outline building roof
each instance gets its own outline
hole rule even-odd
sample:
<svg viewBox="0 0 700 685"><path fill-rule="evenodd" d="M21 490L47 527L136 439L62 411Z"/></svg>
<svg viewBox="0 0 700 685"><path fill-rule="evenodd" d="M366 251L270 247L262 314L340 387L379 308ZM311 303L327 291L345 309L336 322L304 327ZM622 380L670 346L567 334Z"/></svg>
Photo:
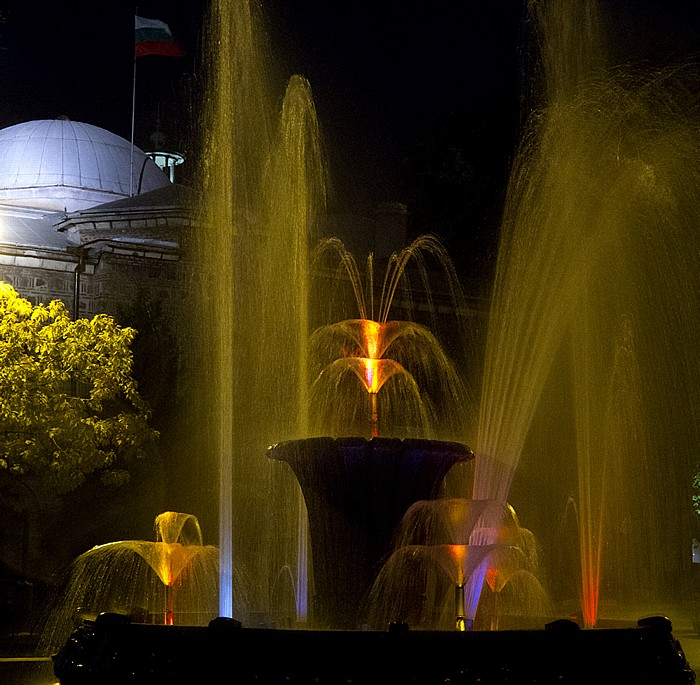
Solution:
<svg viewBox="0 0 700 685"><path fill-rule="evenodd" d="M138 148L132 147L130 142L106 130L93 125L65 119L27 121L0 130L0 203L60 212L73 212L169 186L170 181L154 161Z"/></svg>
<svg viewBox="0 0 700 685"><path fill-rule="evenodd" d="M69 236L56 231L54 224L57 215L46 214L40 211L22 208L17 208L7 205L0 205L0 245L31 249L65 250L70 244Z"/></svg>
<svg viewBox="0 0 700 685"><path fill-rule="evenodd" d="M197 191L189 187L176 183L171 183L166 186L149 191L145 191L138 195L121 199L79 211L75 213L84 216L100 213L109 213L152 210L162 211L172 208L195 208L197 201Z"/></svg>

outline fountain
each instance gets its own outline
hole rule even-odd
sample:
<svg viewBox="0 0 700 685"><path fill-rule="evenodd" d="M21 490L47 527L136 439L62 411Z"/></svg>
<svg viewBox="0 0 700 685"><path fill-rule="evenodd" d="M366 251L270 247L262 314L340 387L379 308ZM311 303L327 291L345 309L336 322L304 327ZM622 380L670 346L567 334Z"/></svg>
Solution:
<svg viewBox="0 0 700 685"><path fill-rule="evenodd" d="M538 579L539 573L535 543L531 532L520 526L517 515L511 506L494 501L443 498L428 500L418 500L408 508L395 533L391 555L382 568L372 588L370 599L370 627L377 629L399 619L418 629L457 630L539 627L553 614L546 594ZM478 602L484 578L491 593L491 602ZM479 617L473 608L478 604L480 609ZM416 592L417 585L425 589Z"/></svg>
<svg viewBox="0 0 700 685"><path fill-rule="evenodd" d="M109 613L81 625L55 659L61 682L152 682L155 673L184 684L234 667L241 682L518 682L693 683L695 679L667 618L655 616L601 628L601 599L633 599L619 572L626 573L645 602L675 594L685 530L677 483L691 481L686 466L698 437L691 417L698 402L695 255L687 228L695 224L698 159L693 127L689 127L684 71L629 77L604 67L594 2L530 2L532 23L540 32L544 85L515 163L508 194L491 307L478 414L473 422L468 401L461 418L427 409L407 357L387 343L430 340L429 328L388 318L388 309L367 307L355 318L316 328L310 264L326 196L325 168L309 84L297 75L288 83L277 128L265 79L265 54L255 16L245 1L219 0L212 5L204 205L196 257L201 266L203 376L195 408L201 412L200 452L213 456L219 479L219 616L206 626L154 626ZM573 620L548 603L566 599L546 570L557 563L552 554L579 544L580 568L562 568L559 577L581 576L581 617ZM577 503L577 537L552 546L551 519L558 500ZM504 627L510 591L538 600L529 609L540 627ZM382 404L382 392L396 385L413 404L408 426ZM322 405L321 377L361 398L350 406L343 395L339 409ZM656 476L660 458L652 444L672 473L665 484ZM639 561L639 549L648 538L658 552ZM476 458L472 454L462 441L473 430ZM291 595L294 616L278 616ZM531 551L544 549L543 571Z"/></svg>
<svg viewBox="0 0 700 685"><path fill-rule="evenodd" d="M289 463L301 485L308 511L314 563L317 608L312 617L312 625L335 629L356 629L362 626L364 605L389 547L396 528L407 509L416 501L437 496L444 476L454 464L470 459L474 456L464 444L414 439L381 439L374 436L370 441L363 438L312 438L276 444L270 451L271 458Z"/></svg>
<svg viewBox="0 0 700 685"><path fill-rule="evenodd" d="M77 616L95 617L104 612L119 613L137 618L142 622L165 625L205 625L217 615L218 589L218 549L210 545L204 545L198 520L194 515L167 511L157 516L154 525L156 536L154 541L138 540L123 540L96 546L77 557L67 571L64 582L59 584L56 598L51 604L51 612L41 636L42 651L51 653L60 647L69 636Z"/></svg>
<svg viewBox="0 0 700 685"><path fill-rule="evenodd" d="M313 436L274 444L267 453L274 460L288 463L301 487L309 517L316 607L310 624L317 628L360 628L364 623L365 604L377 574L388 553L393 535L406 510L415 502L438 497L444 478L453 466L474 457L468 446L445 437L462 433L464 393L460 378L435 336L426 327L415 322L389 319L396 291L413 266L424 279L429 256L435 259L456 298L458 283L443 246L434 236L424 235L390 256L375 310L374 261L370 254L364 278L354 257L337 238L319 242L317 260L330 255L339 259L331 271L348 280L360 317L320 326L309 338L310 393L309 432ZM453 310L459 312L458 301L453 302Z"/></svg>

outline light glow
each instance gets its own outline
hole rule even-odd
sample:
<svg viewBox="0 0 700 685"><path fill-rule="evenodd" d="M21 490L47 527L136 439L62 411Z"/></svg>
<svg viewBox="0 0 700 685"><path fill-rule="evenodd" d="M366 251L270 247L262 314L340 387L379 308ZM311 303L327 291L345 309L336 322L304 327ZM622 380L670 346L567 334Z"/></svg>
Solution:
<svg viewBox="0 0 700 685"><path fill-rule="evenodd" d="M376 394L379 389L379 370L378 366L379 360L371 358L363 358L362 360L365 371L364 377L366 390L371 394Z"/></svg>

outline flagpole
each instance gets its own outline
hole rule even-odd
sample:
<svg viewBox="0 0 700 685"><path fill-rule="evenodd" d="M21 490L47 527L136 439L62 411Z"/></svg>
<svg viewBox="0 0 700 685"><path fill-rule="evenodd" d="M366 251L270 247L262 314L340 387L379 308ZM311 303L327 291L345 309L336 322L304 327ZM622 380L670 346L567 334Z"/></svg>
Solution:
<svg viewBox="0 0 700 685"><path fill-rule="evenodd" d="M136 62L135 37L135 29L134 31L133 69L132 84L132 102L131 125L131 135L130 158L130 177L129 196L133 197L133 175L134 153L134 141L135 119L136 80ZM134 20L134 29L136 24L136 17Z"/></svg>
<svg viewBox="0 0 700 685"><path fill-rule="evenodd" d="M132 109L131 132L130 169L130 198L134 193L134 140L135 118L136 82L136 64L139 56L150 55L157 55L169 57L181 57L184 53L182 47L174 38L167 24L163 21L143 18L138 13L138 7L136 7L134 18L134 59L132 83Z"/></svg>

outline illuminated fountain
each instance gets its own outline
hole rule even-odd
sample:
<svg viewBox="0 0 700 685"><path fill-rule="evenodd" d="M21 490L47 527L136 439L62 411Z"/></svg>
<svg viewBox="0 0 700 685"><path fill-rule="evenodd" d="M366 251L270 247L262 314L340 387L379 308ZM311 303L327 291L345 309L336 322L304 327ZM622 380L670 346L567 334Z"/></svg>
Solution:
<svg viewBox="0 0 700 685"><path fill-rule="evenodd" d="M532 529L548 558L550 586L557 600L567 601L586 626L595 626L600 618L615 618L680 603L689 590L690 483L697 445L698 370L692 361L698 354L698 282L697 237L700 152L696 139L698 115L697 76L689 65L656 70L612 64L595 3L554 1L531 3L531 17L541 52L532 113L515 161L506 202L489 322L475 451L474 499L509 500ZM555 524L573 497L578 523L564 538ZM563 579L579 576L581 597L563 595ZM558 563L577 545L578 567Z"/></svg>
<svg viewBox="0 0 700 685"><path fill-rule="evenodd" d="M125 540L98 545L77 557L67 571L66 580L51 607L51 616L42 637L44 648L50 651L60 646L69 635L77 616L94 617L104 612L122 613L144 622L165 625L204 625L217 615L218 589L218 551L214 546L204 545L198 519L193 515L167 511L157 516L155 522L155 541Z"/></svg>
<svg viewBox="0 0 700 685"><path fill-rule="evenodd" d="M393 538L393 551L376 579L369 602L371 627L378 629L392 621L400 620L419 629L444 630L487 629L537 627L553 615L548 598L539 581L536 547L531 532L521 527L512 507L493 501L479 501L456 498L416 501L406 512ZM479 602L484 577L491 595L491 602ZM481 610L478 617L474 608L478 603ZM512 623L507 625L503 616Z"/></svg>
<svg viewBox="0 0 700 685"><path fill-rule="evenodd" d="M311 435L320 436L278 443L269 450L270 458L290 464L304 496L309 518L315 590L315 605L311 625L318 628L359 628L364 622L367 598L404 513L414 502L438 497L445 476L454 465L474 458L471 450L462 443L444 440L444 435L458 434L463 391L460 379L434 335L426 327L411 321L388 320L394 295L413 264L423 267L428 256L438 257L438 263L449 269L449 262L441 244L433 236L423 236L390 257L375 314L374 307L374 263L370 254L364 278L354 257L337 238L320 242L319 259L328 251L338 259L342 276L350 283L360 317L322 326L311 335L309 346L311 388L309 396Z"/></svg>
<svg viewBox="0 0 700 685"><path fill-rule="evenodd" d="M697 402L698 372L689 362L697 345L695 251L682 249L698 205L693 195L698 167L693 127L688 125L690 88L683 88L684 71L626 76L623 69L605 70L604 43L592 2L531 4L544 80L515 163L508 193L485 351L478 417L471 423L471 403L449 439L471 443L476 454L473 479L447 476L450 491L465 500L511 502L542 546L545 571L557 567L552 515L574 495L580 519L577 535L563 544L581 546L581 567L565 569L564 576L583 574L585 624L596 625L601 577L608 579L611 599L661 598L676 593L686 551L683 509L676 476L666 484L651 481L655 457L648 444L674 446L674 476L686 475L697 436L691 416ZM224 467L222 482L232 481L234 492L222 494L222 512L233 506L232 526L223 539L233 538L237 559L259 583L257 602L265 612L271 593L264 581L288 566L297 585L303 574L304 503L296 483L283 471L254 458L270 445L333 432L313 425L322 411L309 412L316 389L310 349L315 311L309 302L310 255L323 209L323 166L308 84L293 78L282 112L282 147L263 139L273 106L255 110L266 94L257 58L264 52L240 42L258 34L238 31L251 25L251 17L227 16L242 11L238 3L221 3L223 41L216 39L213 74L220 80L208 125L210 181L202 256L209 268L206 293L221 299L206 319L217 401L207 413L219 443L211 446ZM361 403L343 405L356 436L381 432L371 408L383 399L365 372L378 369L384 354L367 346L368 330L390 335L391 327L370 305L356 323L343 319L317 335L332 338L341 333L355 342L355 350L329 363L339 382L353 377L366 385ZM631 565L652 535L651 547L665 552ZM661 502L676 526L659 526ZM226 53L230 25L238 42ZM382 388L407 377L396 371ZM636 577L635 583L617 579L618 573ZM467 614L476 616L476 606L466 606ZM233 70L230 59L245 60ZM606 546L602 529L613 541ZM297 601L298 618L306 615ZM667 390L672 377L677 390Z"/></svg>
<svg viewBox="0 0 700 685"><path fill-rule="evenodd" d="M347 282L359 318L342 320L319 326L310 337L309 435L415 437L458 441L465 433L467 404L472 401L455 366L430 328L415 321L389 319L396 299L403 299L416 279L426 294L428 309L432 314L428 269L432 269L447 287L451 310L454 314L452 334L458 340L466 327L462 319L464 307L458 279L446 250L435 236L424 235L390 255L381 284L375 282L375 264L372 253L368 256L363 274L354 256L338 238L321 240L316 249L314 264L335 274L336 280ZM332 291L327 280L320 284L319 292ZM410 303L401 302L411 317ZM347 298L339 297L341 306L346 306Z"/></svg>
<svg viewBox="0 0 700 685"><path fill-rule="evenodd" d="M357 319L335 318L328 328L315 326L311 265L325 199L325 171L309 83L296 75L288 84L278 121L266 83L260 32L246 2L214 1L210 41L204 207L196 255L204 268L200 285L204 365L196 407L201 417L200 453L213 455L219 482L220 619L190 637L206 645L198 660L176 659L181 681L200 676L202 667L220 667L234 644L243 681L287 682L308 675L306 682L322 681L330 673L358 682L444 682L458 678L506 683L515 672L523 682L600 682L601 671L613 682L694 682L667 618L653 617L633 628L581 630L571 621L550 621L545 630L503 630L504 606L522 592L537 600L531 615L550 612L537 573L557 565L551 522L558 503L577 502L577 536L563 545L581 545L580 567L562 569L562 575L581 574L584 627L597 626L603 589L616 599L655 599L675 592L681 556L687 556L678 489L699 436L692 417L698 405L697 250L687 229L698 224L696 129L688 126L682 71L642 79L604 70L593 2L530 2L532 24L541 32L545 85L515 162L507 199L486 344L478 416L472 421L471 402L426 410L416 371L398 349L408 339L428 341L427 327L388 319L388 310L367 307ZM147 665L157 650L140 649L141 625L113 633L97 625L114 653ZM272 621L280 594L294 594L295 630L276 630ZM382 405L383 392L402 386L413 412L408 423ZM335 387L359 396L359 402L326 408L322 383L331 378ZM474 433L474 469L452 468L472 456L461 441ZM186 639L173 625L153 640ZM346 252L340 249L345 281L354 283ZM377 630L357 630L367 611ZM660 458L671 473L667 483L657 476ZM305 585L317 595L307 616ZM451 522L433 535L429 521ZM546 557L536 565L534 539ZM489 597L492 607L480 614L479 601ZM349 525L357 515L359 534Z"/></svg>

